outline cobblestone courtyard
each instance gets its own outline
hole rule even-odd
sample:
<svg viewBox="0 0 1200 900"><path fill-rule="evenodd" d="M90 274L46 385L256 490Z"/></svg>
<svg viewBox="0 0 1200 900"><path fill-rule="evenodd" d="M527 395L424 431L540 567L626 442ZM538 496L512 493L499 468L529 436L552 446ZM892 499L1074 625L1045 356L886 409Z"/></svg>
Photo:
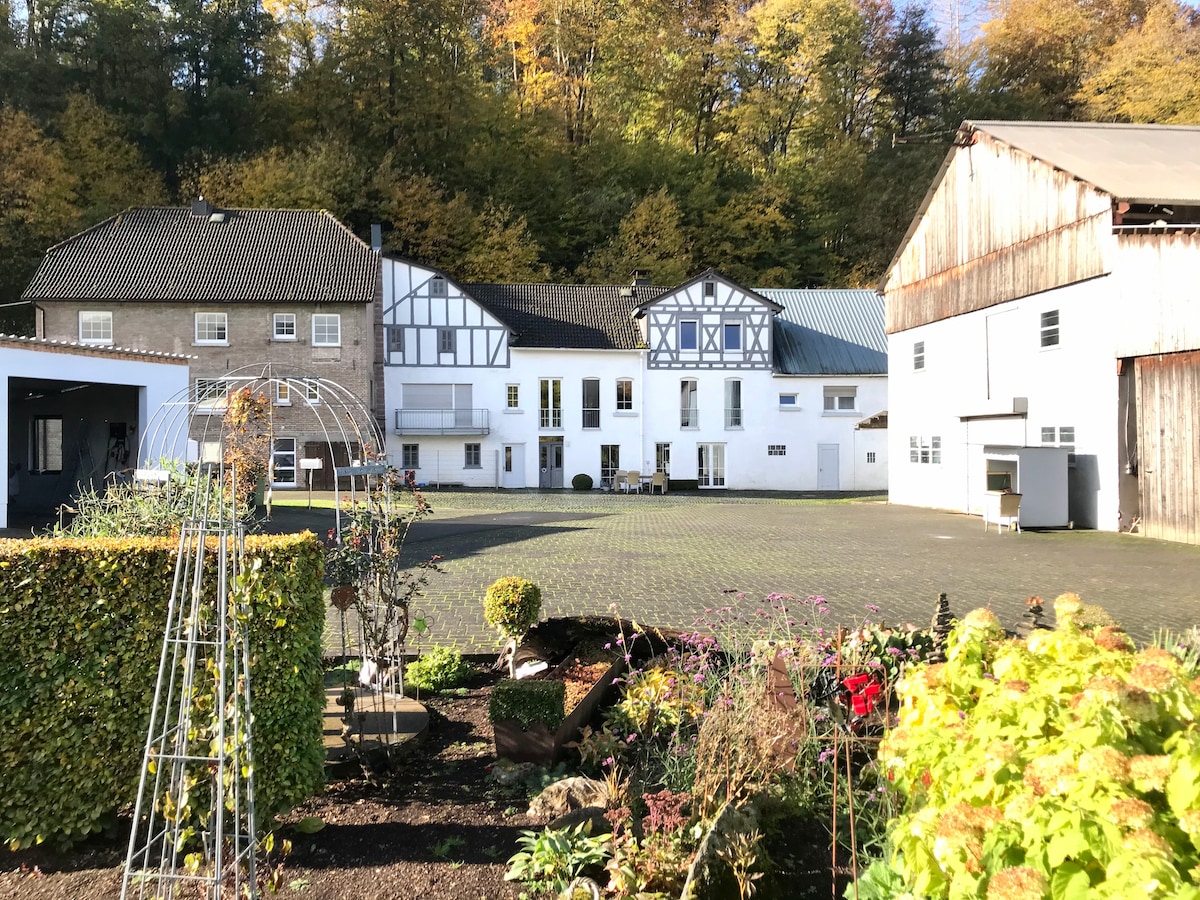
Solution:
<svg viewBox="0 0 1200 900"><path fill-rule="evenodd" d="M1159 627L1182 629L1200 621L1200 548L1159 542L1135 536L1080 531L984 532L980 518L886 504L879 498L830 500L731 494L631 496L602 494L434 492L428 495L435 513L415 526L408 545L414 557L441 554L445 574L433 575L425 597L416 606L432 618L430 641L478 651L493 649L495 638L482 622L481 599L489 583L506 574L530 578L543 589L543 615L607 613L613 608L646 624L687 627L704 618L706 610L730 604L750 616L769 592L825 596L831 622L850 625L868 616L890 622L929 622L938 591L947 591L956 615L981 605L991 607L1007 626L1018 621L1029 595L1050 599L1067 590L1107 609L1138 641L1148 640ZM272 530L328 529L333 513L276 507Z"/></svg>

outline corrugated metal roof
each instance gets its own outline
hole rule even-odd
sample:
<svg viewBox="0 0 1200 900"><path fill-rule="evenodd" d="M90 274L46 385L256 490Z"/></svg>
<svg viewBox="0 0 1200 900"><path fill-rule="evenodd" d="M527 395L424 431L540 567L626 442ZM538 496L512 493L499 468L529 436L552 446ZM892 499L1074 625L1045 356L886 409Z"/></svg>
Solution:
<svg viewBox="0 0 1200 900"><path fill-rule="evenodd" d="M1032 156L1074 175L1119 199L1137 202L1200 205L1200 126L1177 126L1099 123L971 121L963 124L984 132Z"/></svg>
<svg viewBox="0 0 1200 900"><path fill-rule="evenodd" d="M380 274L377 254L329 213L323 211L251 209L212 210L215 216L193 214L189 208L146 207L126 210L50 248L22 297L27 300L206 302L372 303Z"/></svg>
<svg viewBox="0 0 1200 900"><path fill-rule="evenodd" d="M633 296L622 296L629 286L613 285L530 284L463 284L463 290L518 333L512 346L521 347L587 349L636 349L642 346L641 334L631 315L639 304L670 289L638 285Z"/></svg>
<svg viewBox="0 0 1200 900"><path fill-rule="evenodd" d="M197 359L196 355L109 346L105 345L83 344L78 342L7 334L0 334L0 346L19 349L33 349L46 348L89 355L127 357L131 356L154 360L162 360L172 363L186 363L190 360Z"/></svg>
<svg viewBox="0 0 1200 900"><path fill-rule="evenodd" d="M800 375L878 375L887 373L887 348L883 298L871 290L832 290L758 289L757 293L781 305L784 310L774 319L775 370L781 374Z"/></svg>

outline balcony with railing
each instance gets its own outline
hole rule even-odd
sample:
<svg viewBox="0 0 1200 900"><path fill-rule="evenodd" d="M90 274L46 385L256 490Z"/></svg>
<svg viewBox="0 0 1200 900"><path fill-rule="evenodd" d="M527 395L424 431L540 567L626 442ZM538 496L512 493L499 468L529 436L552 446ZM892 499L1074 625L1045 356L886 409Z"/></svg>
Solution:
<svg viewBox="0 0 1200 900"><path fill-rule="evenodd" d="M395 433L403 435L425 434L430 435L486 435L490 433L489 409L395 409Z"/></svg>

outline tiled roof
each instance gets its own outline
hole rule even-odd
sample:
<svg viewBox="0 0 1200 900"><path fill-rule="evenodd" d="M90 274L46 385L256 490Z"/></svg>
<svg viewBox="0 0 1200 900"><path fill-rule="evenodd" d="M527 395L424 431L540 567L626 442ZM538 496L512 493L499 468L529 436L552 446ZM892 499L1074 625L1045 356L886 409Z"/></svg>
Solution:
<svg viewBox="0 0 1200 900"><path fill-rule="evenodd" d="M628 286L614 285L526 284L467 284L462 287L471 296L516 332L513 347L588 349L636 349L642 346L641 334L632 317L634 309L649 297L657 296L672 289L661 287L639 286L633 289L634 296L623 296L630 291Z"/></svg>
<svg viewBox="0 0 1200 900"><path fill-rule="evenodd" d="M372 303L379 277L378 255L329 213L322 211L254 209L212 210L216 215L197 215L187 208L130 208L50 248L22 297L27 300L205 302Z"/></svg>
<svg viewBox="0 0 1200 900"><path fill-rule="evenodd" d="M829 290L759 289L757 293L782 305L784 309L774 320L775 369L782 374L803 375L887 375L887 347L884 329L884 300L872 290Z"/></svg>

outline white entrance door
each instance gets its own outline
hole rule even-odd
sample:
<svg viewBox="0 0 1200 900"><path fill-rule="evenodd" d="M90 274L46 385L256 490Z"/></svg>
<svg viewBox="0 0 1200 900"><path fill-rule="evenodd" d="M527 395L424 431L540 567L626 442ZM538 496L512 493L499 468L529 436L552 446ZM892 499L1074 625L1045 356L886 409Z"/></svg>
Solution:
<svg viewBox="0 0 1200 900"><path fill-rule="evenodd" d="M840 491L839 472L839 444L818 444L818 466L817 489L825 491Z"/></svg>
<svg viewBox="0 0 1200 900"><path fill-rule="evenodd" d="M524 448L524 444L504 444L501 451L501 486L505 488L525 488Z"/></svg>
<svg viewBox="0 0 1200 900"><path fill-rule="evenodd" d="M721 443L703 443L697 445L698 451L698 487L703 488L723 488L725 484L725 445Z"/></svg>
<svg viewBox="0 0 1200 900"><path fill-rule="evenodd" d="M297 482L296 439L292 438L277 438L274 442L272 457L272 474L271 479L273 487L295 487Z"/></svg>

